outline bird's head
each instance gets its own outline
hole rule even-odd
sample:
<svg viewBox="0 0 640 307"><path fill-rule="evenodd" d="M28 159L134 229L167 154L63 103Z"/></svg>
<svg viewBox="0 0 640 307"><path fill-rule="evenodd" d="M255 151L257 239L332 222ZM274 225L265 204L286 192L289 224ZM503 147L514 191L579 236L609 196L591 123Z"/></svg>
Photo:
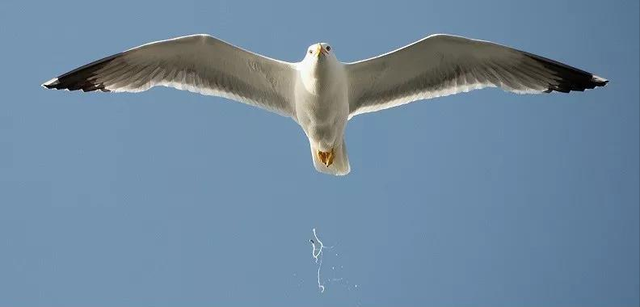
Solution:
<svg viewBox="0 0 640 307"><path fill-rule="evenodd" d="M318 43L308 47L305 58L303 60L300 64L304 71L315 78L317 78L334 70L339 66L339 62L334 54L333 48L328 43Z"/></svg>
<svg viewBox="0 0 640 307"><path fill-rule="evenodd" d="M306 55L304 61L320 62L329 59L336 59L333 53L332 47L326 43L318 43L312 45L308 47Z"/></svg>

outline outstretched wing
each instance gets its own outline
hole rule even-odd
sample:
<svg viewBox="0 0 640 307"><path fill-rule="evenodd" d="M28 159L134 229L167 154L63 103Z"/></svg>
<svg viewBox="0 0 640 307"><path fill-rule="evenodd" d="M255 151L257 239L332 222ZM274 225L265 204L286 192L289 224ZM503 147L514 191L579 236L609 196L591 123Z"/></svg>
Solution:
<svg viewBox="0 0 640 307"><path fill-rule="evenodd" d="M138 92L147 90L155 86L166 86L198 93L228 98L259 107L287 116L292 116L294 108L292 100L292 91L296 70L292 64L267 58L239 48L208 35L193 35L146 44L86 65L46 82L43 86L50 89L58 89L112 92Z"/></svg>
<svg viewBox="0 0 640 307"><path fill-rule="evenodd" d="M449 95L487 87L499 87L507 91L518 93L539 93L580 91L606 85L607 80L584 71L546 58L489 42L442 34L433 35L407 46L380 56L346 65L350 86L350 117L360 114L386 109L419 100Z"/></svg>

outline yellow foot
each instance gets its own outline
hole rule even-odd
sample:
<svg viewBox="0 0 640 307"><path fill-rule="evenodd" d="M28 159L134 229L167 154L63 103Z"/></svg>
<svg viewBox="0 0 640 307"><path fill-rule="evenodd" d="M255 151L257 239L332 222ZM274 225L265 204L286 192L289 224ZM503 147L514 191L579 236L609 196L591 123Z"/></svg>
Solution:
<svg viewBox="0 0 640 307"><path fill-rule="evenodd" d="M318 157L324 165L328 167L333 163L334 157L334 151L332 148L330 152L326 152L318 151L317 153Z"/></svg>

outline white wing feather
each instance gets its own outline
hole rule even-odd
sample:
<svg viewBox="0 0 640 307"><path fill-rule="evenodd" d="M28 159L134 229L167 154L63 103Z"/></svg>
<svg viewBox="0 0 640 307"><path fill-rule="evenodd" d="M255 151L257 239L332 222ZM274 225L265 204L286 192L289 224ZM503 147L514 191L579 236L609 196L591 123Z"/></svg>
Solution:
<svg viewBox="0 0 640 307"><path fill-rule="evenodd" d="M412 44L380 56L346 65L350 88L350 117L360 114L386 109L419 100L449 95L487 87L499 87L507 91L518 93L533 93L581 91L599 86L604 86L608 81L592 74L549 59L489 42L448 35L439 34L430 36Z"/></svg>
<svg viewBox="0 0 640 307"><path fill-rule="evenodd" d="M224 97L266 109L285 116L292 116L294 112L292 89L295 81L296 71L293 64L272 59L239 48L208 35L192 35L163 41L149 43L97 61L84 66L46 82L43 86L47 88L90 91L137 92L145 91L155 86L165 86L207 95Z"/></svg>

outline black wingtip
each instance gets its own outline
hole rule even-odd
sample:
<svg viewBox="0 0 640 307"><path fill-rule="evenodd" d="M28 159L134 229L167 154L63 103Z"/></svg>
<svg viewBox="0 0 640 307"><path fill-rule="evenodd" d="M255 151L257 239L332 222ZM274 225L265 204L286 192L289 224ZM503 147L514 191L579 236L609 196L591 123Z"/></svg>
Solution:
<svg viewBox="0 0 640 307"><path fill-rule="evenodd" d="M568 93L572 91L583 91L605 86L609 81L609 80L571 66L543 57L527 53L529 57L537 62L554 74L556 83L550 84L548 89L544 92L549 93L555 91L564 93Z"/></svg>
<svg viewBox="0 0 640 307"><path fill-rule="evenodd" d="M97 81L94 77L101 68L103 68L118 57L122 55L122 52L93 62L66 73L56 78L54 78L42 84L43 87L48 89L67 90L72 91L81 90L85 92L96 91L109 92L109 90L105 88L105 85Z"/></svg>
<svg viewBox="0 0 640 307"><path fill-rule="evenodd" d="M57 87L60 83L58 79L59 78L54 78L42 84L41 86L47 89L56 89Z"/></svg>
<svg viewBox="0 0 640 307"><path fill-rule="evenodd" d="M601 87L606 86L609 82L609 80L598 76L596 75L592 75L592 80L591 80L596 86L597 87Z"/></svg>

